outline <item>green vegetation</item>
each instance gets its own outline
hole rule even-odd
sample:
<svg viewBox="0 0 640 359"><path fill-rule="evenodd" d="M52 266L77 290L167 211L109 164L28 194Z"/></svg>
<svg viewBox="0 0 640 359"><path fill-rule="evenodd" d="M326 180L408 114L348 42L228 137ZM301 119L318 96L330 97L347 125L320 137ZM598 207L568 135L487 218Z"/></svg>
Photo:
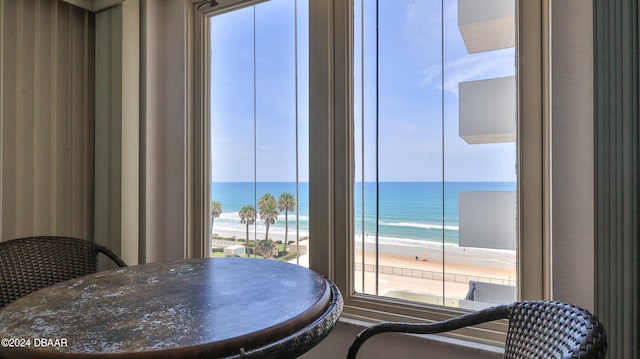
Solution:
<svg viewBox="0 0 640 359"><path fill-rule="evenodd" d="M277 203L274 197L269 193L265 193L259 200L258 205L260 212L260 219L264 221L266 225L265 240L268 239L270 225L275 224L278 218L279 213L277 207Z"/></svg>
<svg viewBox="0 0 640 359"><path fill-rule="evenodd" d="M222 207L220 202L212 200L211 202L210 209L210 227L212 232L213 230L214 219L219 217L222 212ZM213 234L211 232L210 237L213 237Z"/></svg>
<svg viewBox="0 0 640 359"><path fill-rule="evenodd" d="M298 252L288 253L288 214L296 209L297 205L297 201L294 195L288 192L281 194L277 202L273 195L269 193L265 193L258 201L259 213L254 206L248 205L243 206L239 212L240 222L245 225L246 230L245 239L238 239L234 236L232 239L218 237L218 235L213 233L210 235L213 240L229 240L235 243L241 242L245 243L246 253L247 256L276 259L286 261L294 259L298 257ZM276 223L282 210L285 215L285 235L284 242L269 240L269 232L270 226ZM266 226L265 238L257 241L252 240L246 241L249 236L249 226L255 224L258 214ZM222 206L220 202L212 200L210 208L210 220L212 231L215 218L218 218L222 212ZM212 257L223 257L225 256L222 248L212 248Z"/></svg>
<svg viewBox="0 0 640 359"><path fill-rule="evenodd" d="M276 246L275 242L269 239L259 240L256 249L256 253L266 258L272 259L278 257L280 252Z"/></svg>
<svg viewBox="0 0 640 359"><path fill-rule="evenodd" d="M285 212L285 233L284 250L285 255L287 251L288 237L288 212L296 209L297 203L295 197L291 193L285 192L280 195L278 202L278 209Z"/></svg>
<svg viewBox="0 0 640 359"><path fill-rule="evenodd" d="M246 257L265 259L275 259L281 261L289 261L295 259L299 256L297 252L284 252L284 244L282 241L262 240L256 240L258 241L250 240L247 245L245 240L240 238L237 242L245 243L245 245L247 252L245 256ZM212 248L211 257L215 258L230 257L239 257L237 256L226 256L224 253L224 249L220 247ZM215 236L214 240L228 241L230 242L234 241L234 238L230 238Z"/></svg>
<svg viewBox="0 0 640 359"><path fill-rule="evenodd" d="M256 211L254 207L249 205L244 205L246 206L243 206L239 213L239 215L241 219L241 223L246 224L246 237L244 238L248 239L249 237L249 226L255 223L256 217Z"/></svg>
<svg viewBox="0 0 640 359"><path fill-rule="evenodd" d="M282 256L277 258L277 260L288 262L289 261L295 259L299 256L297 252L288 252Z"/></svg>

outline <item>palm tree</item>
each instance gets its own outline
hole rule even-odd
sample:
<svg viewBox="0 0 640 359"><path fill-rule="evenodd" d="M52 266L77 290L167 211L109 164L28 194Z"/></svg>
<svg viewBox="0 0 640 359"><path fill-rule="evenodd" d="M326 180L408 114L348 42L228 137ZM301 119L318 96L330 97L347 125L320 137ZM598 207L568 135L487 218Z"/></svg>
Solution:
<svg viewBox="0 0 640 359"><path fill-rule="evenodd" d="M269 239L265 239L260 241L259 240L260 245L259 254L268 259L273 259L275 255L276 257L277 255L277 250L274 248L276 247L273 241Z"/></svg>
<svg viewBox="0 0 640 359"><path fill-rule="evenodd" d="M214 219L219 217L222 212L222 207L220 202L212 200L211 202L210 209L210 218L211 230L210 237L214 236L213 235L213 229Z"/></svg>
<svg viewBox="0 0 640 359"><path fill-rule="evenodd" d="M265 221L266 227L265 239L268 239L269 227L276 222L279 213L277 209L277 203L274 197L269 193L265 193L259 200L258 204L260 211L260 219Z"/></svg>
<svg viewBox="0 0 640 359"><path fill-rule="evenodd" d="M291 193L285 192L280 195L278 202L278 206L279 210L285 212L285 233L284 248L283 253L285 254L287 253L288 235L288 212L296 209L297 203L295 197Z"/></svg>
<svg viewBox="0 0 640 359"><path fill-rule="evenodd" d="M246 224L246 246L248 249L249 241L249 226L255 223L256 217L256 209L252 206L246 205L239 211L239 215L241 219L241 223ZM248 256L248 251L247 254Z"/></svg>

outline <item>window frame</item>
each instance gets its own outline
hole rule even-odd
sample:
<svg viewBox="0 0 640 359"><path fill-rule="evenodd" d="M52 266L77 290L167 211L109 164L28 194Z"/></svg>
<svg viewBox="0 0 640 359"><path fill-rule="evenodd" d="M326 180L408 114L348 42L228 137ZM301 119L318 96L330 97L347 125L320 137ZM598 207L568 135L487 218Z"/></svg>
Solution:
<svg viewBox="0 0 640 359"><path fill-rule="evenodd" d="M310 237L326 239L322 241L314 240L311 250L310 266L336 282L345 300L344 318L370 321L440 321L465 313L463 309L412 303L395 299L356 293L354 288L353 229L353 77L348 75L353 73L353 1L332 1L310 0L310 45L310 70L311 91L310 96L310 124L313 135L310 139L310 147L316 151L310 154L310 187L319 190L310 199ZM518 296L521 300L550 298L549 207L549 167L548 74L548 0L517 1L517 14L519 27L517 31L518 113ZM460 330L456 336L475 339L490 343L503 343L507 324L503 321Z"/></svg>
<svg viewBox="0 0 640 359"><path fill-rule="evenodd" d="M309 168L310 203L309 214L310 250L309 267L335 282L344 297L343 317L369 322L384 321L413 321L428 322L445 320L469 311L462 309L415 303L389 298L357 293L354 287L354 224L353 195L354 191L353 50L353 0L309 0L310 87L309 112L310 143ZM516 0L518 48L516 52L518 97L518 296L520 300L551 298L550 238L550 186L549 159L550 151L548 69L549 0L522 1ZM210 159L209 150L208 65L208 19L212 12L206 1L194 1L195 74L194 79L194 109L196 121L194 140L195 169L194 216L193 224L196 229L195 244L207 256L208 211L209 183ZM459 330L451 336L494 344L503 343L507 327L505 320ZM218 0L223 12L259 3L266 0Z"/></svg>
<svg viewBox="0 0 640 359"><path fill-rule="evenodd" d="M210 17L227 12L261 3L269 0L217 0L217 5L213 7L210 0L193 0L193 35L194 39L193 76L194 125L192 130L193 156L193 186L189 197L192 198L190 207L192 215L190 217L194 235L188 243L190 253L195 257L209 257L211 253L210 244L207 239L211 229L209 218L209 209L211 194L211 166L210 105L208 100L210 96L210 85L208 81L210 74L209 64L211 51L209 34L210 30Z"/></svg>

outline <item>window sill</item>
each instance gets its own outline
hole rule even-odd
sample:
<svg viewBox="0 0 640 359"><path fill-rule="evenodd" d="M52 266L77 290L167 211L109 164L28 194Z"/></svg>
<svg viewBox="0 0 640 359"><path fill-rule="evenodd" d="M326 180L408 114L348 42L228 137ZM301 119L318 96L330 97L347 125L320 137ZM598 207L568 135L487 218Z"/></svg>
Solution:
<svg viewBox="0 0 640 359"><path fill-rule="evenodd" d="M363 351L362 357L372 358L372 353L380 357L386 357L383 352L388 351L397 352L400 357L411 357L413 352L423 354L427 351L430 357L444 357L446 354L447 359L464 358L503 358L504 350L502 347L441 335L393 334L381 334L368 340L361 350ZM346 318L341 318L338 324L348 329L348 332L353 332L357 333L374 323L365 321Z"/></svg>

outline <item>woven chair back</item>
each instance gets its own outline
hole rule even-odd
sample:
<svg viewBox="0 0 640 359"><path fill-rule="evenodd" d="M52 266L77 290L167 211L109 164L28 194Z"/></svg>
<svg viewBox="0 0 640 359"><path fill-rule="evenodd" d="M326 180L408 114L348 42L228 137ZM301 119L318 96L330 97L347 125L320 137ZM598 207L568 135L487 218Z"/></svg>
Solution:
<svg viewBox="0 0 640 359"><path fill-rule="evenodd" d="M97 257L99 250L97 245L90 241L75 238L61 237L29 237L0 242L0 308L31 292L63 281L97 272ZM118 265L122 266L124 262L113 259Z"/></svg>
<svg viewBox="0 0 640 359"><path fill-rule="evenodd" d="M604 358L607 348L605 331L600 322L586 310L567 303L547 301L526 301L513 303L510 307L509 314L509 327L505 347L505 358L513 359L536 358L578 358L582 359L595 358Z"/></svg>

